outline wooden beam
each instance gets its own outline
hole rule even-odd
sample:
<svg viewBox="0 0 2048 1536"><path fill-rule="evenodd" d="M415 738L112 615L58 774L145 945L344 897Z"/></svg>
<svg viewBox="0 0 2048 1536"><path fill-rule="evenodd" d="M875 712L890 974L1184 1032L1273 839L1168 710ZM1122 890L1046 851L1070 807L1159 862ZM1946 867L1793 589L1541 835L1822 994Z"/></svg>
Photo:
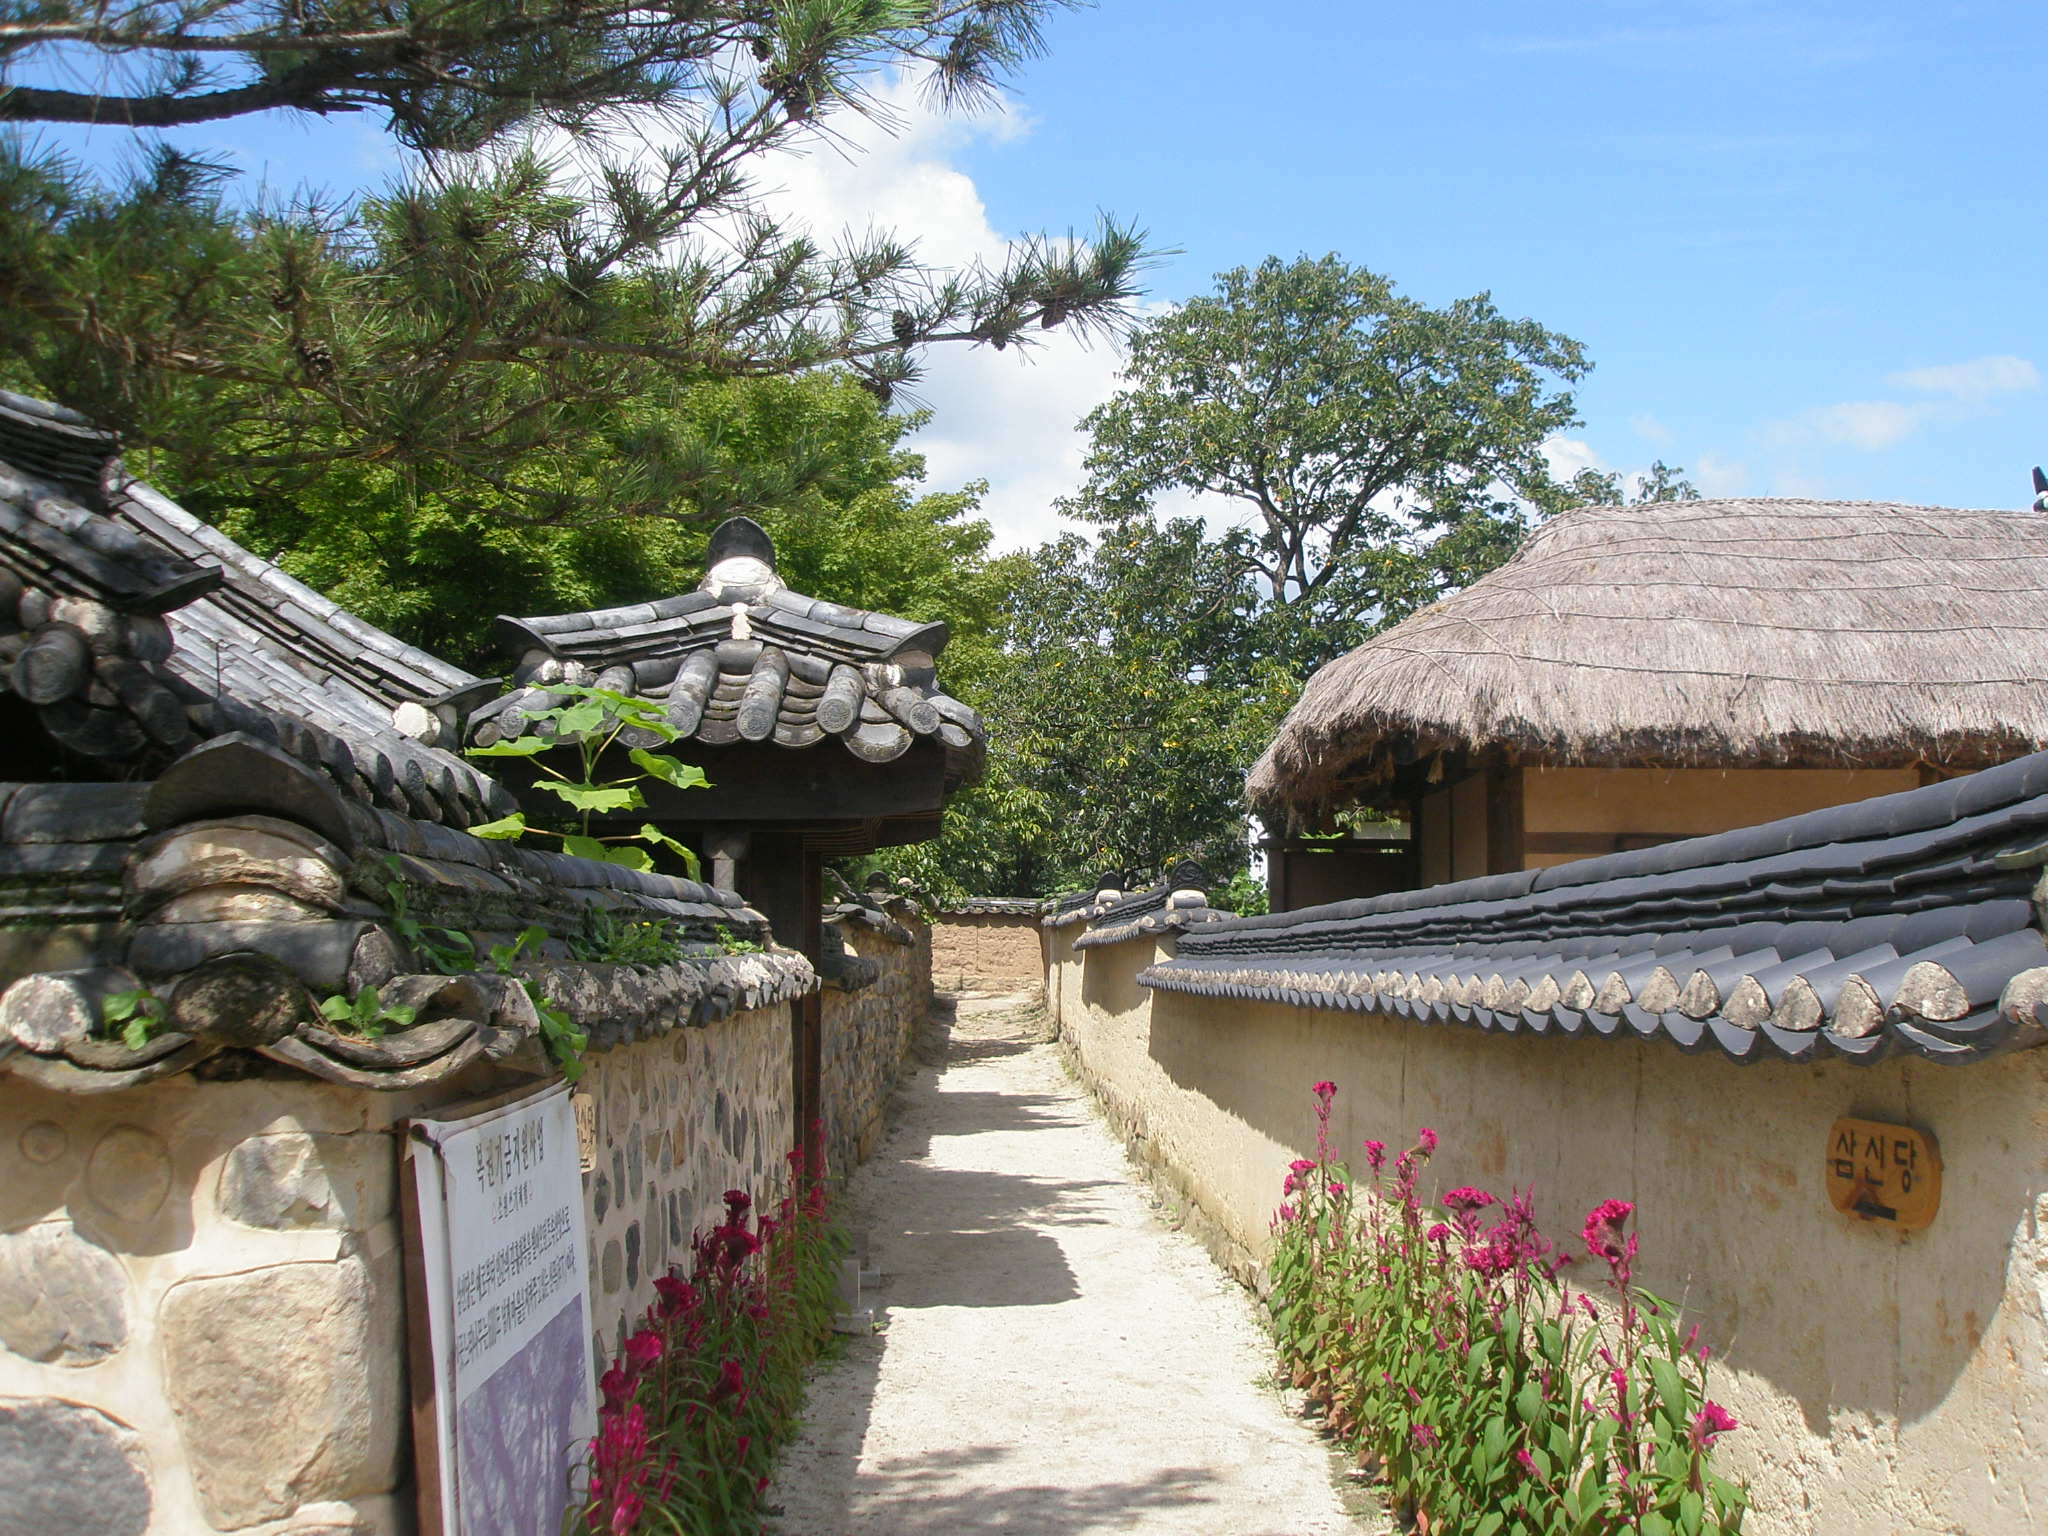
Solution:
<svg viewBox="0 0 2048 1536"><path fill-rule="evenodd" d="M1496 761L1487 766L1487 868L1489 875L1520 871L1525 865L1524 782L1522 768Z"/></svg>

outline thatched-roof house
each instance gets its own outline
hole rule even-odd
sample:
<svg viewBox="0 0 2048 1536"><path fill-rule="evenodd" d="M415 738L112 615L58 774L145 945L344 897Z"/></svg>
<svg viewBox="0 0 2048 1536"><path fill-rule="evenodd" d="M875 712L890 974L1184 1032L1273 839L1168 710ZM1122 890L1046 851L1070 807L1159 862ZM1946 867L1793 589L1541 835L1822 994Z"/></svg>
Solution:
<svg viewBox="0 0 2048 1536"><path fill-rule="evenodd" d="M1415 831L1404 870L1389 864L1370 881L1381 889L1530 867L1722 829L1890 791L2048 746L2048 522L2035 513L1750 498L1574 509L1540 528L1514 559L1463 591L1406 620L1316 674L1250 777L1250 798L1271 820L1314 825L1332 809L1365 800L1409 816Z"/></svg>

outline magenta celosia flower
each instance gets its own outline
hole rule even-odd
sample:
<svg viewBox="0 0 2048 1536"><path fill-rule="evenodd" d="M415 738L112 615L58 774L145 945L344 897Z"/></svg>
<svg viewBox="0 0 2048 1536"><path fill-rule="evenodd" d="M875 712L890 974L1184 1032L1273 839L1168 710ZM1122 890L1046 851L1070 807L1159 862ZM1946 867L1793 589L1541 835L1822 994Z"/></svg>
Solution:
<svg viewBox="0 0 2048 1536"><path fill-rule="evenodd" d="M1324 1080L1316 1083L1312 1091L1315 1097L1326 1105L1337 1093L1337 1086L1333 1081Z"/></svg>
<svg viewBox="0 0 2048 1536"><path fill-rule="evenodd" d="M1719 1435L1739 1428L1738 1422L1730 1411L1709 1399L1693 1418L1691 1425L1692 1440L1695 1446L1702 1449L1712 1445Z"/></svg>
<svg viewBox="0 0 2048 1536"><path fill-rule="evenodd" d="M1437 1149L1439 1142L1437 1134L1434 1130L1428 1127L1422 1127L1418 1134L1418 1144L1423 1153L1432 1154Z"/></svg>
<svg viewBox="0 0 2048 1536"><path fill-rule="evenodd" d="M725 1192L722 1198L728 1210L728 1221L737 1221L741 1213L746 1212L752 1205L751 1197L746 1191L735 1188Z"/></svg>
<svg viewBox="0 0 2048 1536"><path fill-rule="evenodd" d="M660 1335L650 1329L642 1329L627 1340L625 1347L625 1357L635 1368L646 1369L660 1359L664 1352L664 1344Z"/></svg>
<svg viewBox="0 0 2048 1536"><path fill-rule="evenodd" d="M1278 1209L1278 1218L1282 1223L1295 1220L1296 1212L1292 1205L1283 1203Z"/></svg>
<svg viewBox="0 0 2048 1536"><path fill-rule="evenodd" d="M690 1310L696 1305L697 1297L694 1287L675 1273L659 1277L654 1283L659 1299L657 1306L661 1317L674 1317Z"/></svg>
<svg viewBox="0 0 2048 1536"><path fill-rule="evenodd" d="M1526 1472L1533 1476L1537 1474L1532 1455L1528 1449L1524 1448L1516 1451L1516 1459Z"/></svg>
<svg viewBox="0 0 2048 1536"><path fill-rule="evenodd" d="M1435 1428L1427 1424L1416 1424L1411 1426L1411 1435L1419 1447L1426 1449L1434 1447L1438 1442L1439 1437Z"/></svg>
<svg viewBox="0 0 2048 1536"><path fill-rule="evenodd" d="M1341 1181L1333 1179L1329 1181L1329 1190L1333 1196L1342 1197L1347 1193L1348 1186Z"/></svg>
<svg viewBox="0 0 2048 1536"><path fill-rule="evenodd" d="M644 1500L638 1495L630 1492L621 1495L612 1508L609 1524L613 1536L626 1536L637 1528L644 1506Z"/></svg>
<svg viewBox="0 0 2048 1536"><path fill-rule="evenodd" d="M1479 1209L1497 1203L1497 1197L1489 1192L1474 1187L1464 1186L1453 1190L1443 1197L1443 1205L1450 1210L1461 1212Z"/></svg>
<svg viewBox="0 0 2048 1536"><path fill-rule="evenodd" d="M1316 1169L1320 1165L1314 1159L1298 1158L1290 1161L1289 1168L1294 1175L1303 1175Z"/></svg>
<svg viewBox="0 0 2048 1536"><path fill-rule="evenodd" d="M1464 1262L1467 1268L1485 1277L1495 1278L1510 1272L1515 1266L1516 1256L1512 1247L1495 1240L1468 1249L1464 1256Z"/></svg>
<svg viewBox="0 0 2048 1536"><path fill-rule="evenodd" d="M605 1410L615 1412L622 1408L632 1394L633 1382L627 1372L615 1366L602 1374L599 1384Z"/></svg>
<svg viewBox="0 0 2048 1536"><path fill-rule="evenodd" d="M1452 1228L1442 1222L1438 1222L1429 1229L1425 1234L1426 1239L1439 1244L1446 1243L1455 1236Z"/></svg>
<svg viewBox="0 0 2048 1536"><path fill-rule="evenodd" d="M1376 1174L1383 1168L1386 1158L1386 1147L1384 1142L1369 1139L1363 1144L1368 1164Z"/></svg>
<svg viewBox="0 0 2048 1536"><path fill-rule="evenodd" d="M1628 1254L1621 1229L1634 1212L1633 1203L1617 1199L1607 1199L1587 1213L1581 1236L1592 1256L1614 1264Z"/></svg>
<svg viewBox="0 0 2048 1536"><path fill-rule="evenodd" d="M721 1364L719 1390L721 1394L739 1394L745 1390L745 1375L739 1361L728 1359Z"/></svg>

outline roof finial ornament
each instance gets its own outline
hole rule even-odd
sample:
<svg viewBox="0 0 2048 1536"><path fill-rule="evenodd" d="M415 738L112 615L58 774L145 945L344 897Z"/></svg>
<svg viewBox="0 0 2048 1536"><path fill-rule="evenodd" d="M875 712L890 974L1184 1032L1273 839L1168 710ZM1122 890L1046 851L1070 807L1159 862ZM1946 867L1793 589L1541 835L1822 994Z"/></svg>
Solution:
<svg viewBox="0 0 2048 1536"><path fill-rule="evenodd" d="M2032 503L2032 509L2038 512L2048 512L2048 476L2040 466L2035 466L2032 472L2033 484L2036 494Z"/></svg>
<svg viewBox="0 0 2048 1536"><path fill-rule="evenodd" d="M763 596L784 586L775 569L775 549L771 538L757 522L743 516L726 520L712 534L707 551L707 574L701 588L722 599L726 588L753 588L748 597Z"/></svg>

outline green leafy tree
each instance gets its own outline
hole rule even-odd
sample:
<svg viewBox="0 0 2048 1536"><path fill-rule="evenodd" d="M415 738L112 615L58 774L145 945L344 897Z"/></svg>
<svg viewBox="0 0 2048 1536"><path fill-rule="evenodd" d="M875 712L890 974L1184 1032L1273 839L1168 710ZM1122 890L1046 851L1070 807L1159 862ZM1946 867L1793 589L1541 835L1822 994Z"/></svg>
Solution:
<svg viewBox="0 0 2048 1536"><path fill-rule="evenodd" d="M1135 329L1123 389L1083 421L1091 439L1085 487L1062 507L1073 516L1115 527L1175 490L1226 498L1244 517L1221 544L1257 581L1270 614L1265 650L1303 675L1393 620L1499 563L1519 542L1529 508L1553 508L1566 497L1544 466L1542 443L1576 421L1569 385L1588 369L1581 345L1530 320L1505 317L1484 293L1437 309L1398 293L1390 280L1331 255L1223 272L1215 290Z"/></svg>
<svg viewBox="0 0 2048 1536"><path fill-rule="evenodd" d="M427 157L408 180L357 204L245 205L226 195L221 166L158 142L130 180L106 185L18 134L0 141L0 371L165 451L198 479L237 469L291 495L342 464L495 491L497 519L561 526L667 508L690 461L680 394L704 380L777 376L840 363L886 400L935 342L1027 346L1048 326L1115 329L1146 255L1135 231L1105 218L1092 238L1026 240L1000 265L948 272L918 262L908 241L880 232L829 249L770 216L755 181L764 156L813 144L846 118L885 110L870 88L885 70L916 68L947 106L982 96L1039 46L1042 22L1064 0L724 0L657 8L559 0L344 0L315 7L207 0L0 0L0 120L169 127L255 111L378 112L401 143ZM620 111L657 111L668 146L633 160L606 147ZM573 167L535 147L558 129L577 150Z"/></svg>
<svg viewBox="0 0 2048 1536"><path fill-rule="evenodd" d="M1632 496L1625 487L1622 474L1588 469L1580 471L1569 484L1569 500L1576 505L1601 505L1646 504L1700 499L1701 494L1695 485L1684 477L1683 466L1668 466L1660 460L1654 460L1648 473L1637 476Z"/></svg>
<svg viewBox="0 0 2048 1536"><path fill-rule="evenodd" d="M1072 888L1111 866L1156 871L1183 853L1203 858L1222 877L1243 868L1246 856L1245 771L1276 723L1293 681L1259 650L1258 596L1242 565L1206 536L1199 521L1135 519L1090 542L1073 534L1039 548L1020 569L994 648L973 672L951 684L986 714L992 743L989 777L950 806L940 841L896 863L947 893L1042 894Z"/></svg>
<svg viewBox="0 0 2048 1536"><path fill-rule="evenodd" d="M688 446L688 462L674 467L677 493L660 514L539 528L500 517L496 492L441 485L439 477L373 465L335 465L298 495L280 495L258 474L195 478L165 455L148 468L189 508L371 621L484 673L503 666L491 629L496 614L575 611L645 601L690 589L701 579L708 528L741 512L760 520L776 540L782 575L795 588L846 603L951 624L962 638L989 632L999 616L1006 586L986 556L991 529L974 515L979 488L919 493L925 461L902 445L924 416L889 412L845 374L823 371L799 377L705 383L679 395L671 440Z"/></svg>

